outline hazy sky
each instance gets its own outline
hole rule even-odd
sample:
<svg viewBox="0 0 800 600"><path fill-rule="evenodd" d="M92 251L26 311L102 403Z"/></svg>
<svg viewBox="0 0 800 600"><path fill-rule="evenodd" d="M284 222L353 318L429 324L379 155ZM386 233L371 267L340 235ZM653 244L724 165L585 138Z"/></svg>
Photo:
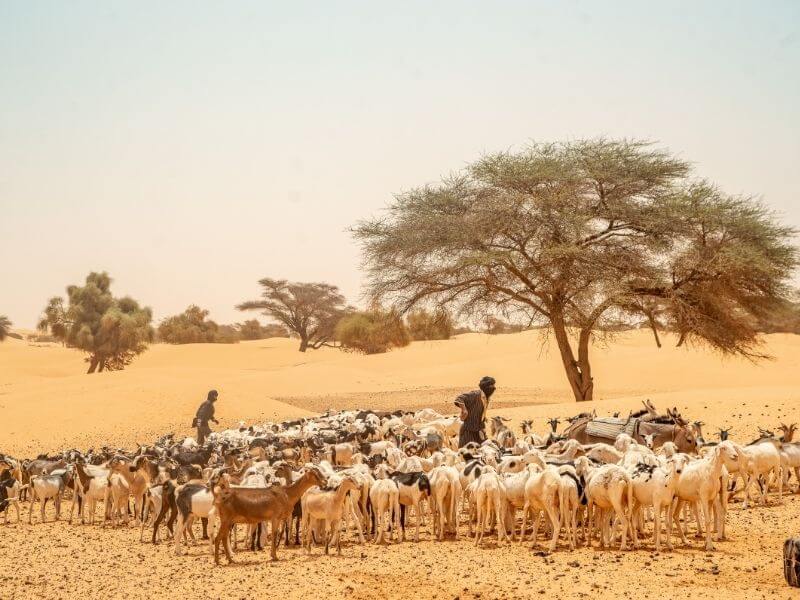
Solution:
<svg viewBox="0 0 800 600"><path fill-rule="evenodd" d="M335 282L355 302L360 293L359 253L345 229L359 218L377 213L396 192L437 179L486 152L518 147L532 139L549 140L603 135L653 138L696 164L697 173L715 181L729 192L760 194L796 228L800 223L800 2L641 2L339 2L38 2L0 0L0 311L19 326L33 326L47 299L94 270L109 270L117 294L130 294L153 309L159 319L197 302L222 323L244 318L233 305L258 295L257 279L266 276Z"/></svg>

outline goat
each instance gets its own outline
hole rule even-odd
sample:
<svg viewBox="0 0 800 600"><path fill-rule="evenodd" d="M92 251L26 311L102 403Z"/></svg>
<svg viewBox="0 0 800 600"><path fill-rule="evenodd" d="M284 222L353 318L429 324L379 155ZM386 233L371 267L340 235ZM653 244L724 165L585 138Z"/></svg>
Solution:
<svg viewBox="0 0 800 600"><path fill-rule="evenodd" d="M224 473L213 486L214 504L220 519L219 531L214 540L214 562L219 565L219 547L222 542L228 563L233 563L230 547L229 537L232 526L237 523L255 524L269 520L271 528L271 560L277 560L277 544L280 524L291 516L295 504L310 487L323 485L324 480L319 470L311 467L295 482L286 486L278 485L266 489L254 488L232 488L228 475Z"/></svg>
<svg viewBox="0 0 800 600"><path fill-rule="evenodd" d="M384 542L387 525L383 520L388 512L388 524L394 524L391 528L390 540L394 538L395 533L401 530L400 518L399 487L393 479L376 479L371 486L369 493L369 498L376 530L373 543L378 544Z"/></svg>
<svg viewBox="0 0 800 600"><path fill-rule="evenodd" d="M714 549L712 541L712 508L715 502L720 502L719 493L721 485L721 476L725 459L737 460L737 449L729 442L724 442L711 449L708 456L687 464L678 477L675 491L678 501L673 504L673 522L677 523L682 542L686 541L683 530L677 517L683 504L689 502L699 505L702 511L705 523L706 549L710 551ZM722 525L718 523L717 532L721 533Z"/></svg>
<svg viewBox="0 0 800 600"><path fill-rule="evenodd" d="M54 503L56 512L55 519L59 520L61 505L61 500L66 484L66 479L68 474L66 470L53 471L48 475L39 475L31 477L30 481L31 497L28 523L32 524L32 515L35 501L39 499L41 507L41 522L45 523L45 509L47 500L52 499Z"/></svg>
<svg viewBox="0 0 800 600"><path fill-rule="evenodd" d="M589 544L593 534L593 523L595 519L595 513L599 513L601 548L613 542L615 537L609 529L612 510L621 525L622 532L620 550L626 550L626 538L630 523L629 519L630 511L633 501L633 490L631 484L631 477L625 469L617 465L604 465L594 468L587 457L580 457L575 461L576 473L580 476L585 477L587 484L586 489L588 518L586 539Z"/></svg>
<svg viewBox="0 0 800 600"><path fill-rule="evenodd" d="M434 535L438 535L438 540L443 540L446 530L454 532L454 538L458 538L458 501L462 493L459 472L454 466L440 465L432 470L429 475L431 491L431 508L433 515Z"/></svg>
<svg viewBox="0 0 800 600"><path fill-rule="evenodd" d="M475 483L475 499L477 519L477 531L475 537L475 545L478 546L482 540L486 529L490 523L490 517L494 514L497 521L497 529L498 543L507 537L504 520L506 496L504 483L497 472L491 467L487 467L485 471Z"/></svg>
<svg viewBox="0 0 800 600"><path fill-rule="evenodd" d="M301 500L303 518L304 542L307 552L311 553L311 519L317 519L323 522L323 531L325 535L325 553L328 554L330 544L335 541L337 549L337 554L341 554L340 540L341 536L341 523L345 501L348 493L359 489L359 485L353 477L345 476L336 490L324 490L312 488L306 491ZM363 545L364 540L360 525L357 523L360 541Z"/></svg>

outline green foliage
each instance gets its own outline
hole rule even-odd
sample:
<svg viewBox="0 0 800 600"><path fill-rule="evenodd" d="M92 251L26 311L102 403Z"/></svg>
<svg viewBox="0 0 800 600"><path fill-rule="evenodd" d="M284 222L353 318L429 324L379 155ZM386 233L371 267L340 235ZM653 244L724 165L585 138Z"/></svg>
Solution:
<svg viewBox="0 0 800 600"><path fill-rule="evenodd" d="M141 306L131 297L114 298L110 289L111 279L107 273L92 273L87 276L84 286L71 285L67 289L67 309L64 308L64 299L54 298L49 301L39 325L40 330L48 331L68 346L84 350L88 355L87 360L90 364L88 372L123 369L139 354L143 352L153 337L151 309Z"/></svg>
<svg viewBox="0 0 800 600"><path fill-rule="evenodd" d="M190 305L183 313L164 319L158 327L158 337L160 341L172 344L207 343L235 343L239 341L239 333L234 327L225 325L220 326L212 320L208 319L209 312L195 305Z"/></svg>
<svg viewBox="0 0 800 600"><path fill-rule="evenodd" d="M336 326L336 337L343 349L368 354L383 353L394 347L404 347L410 343L411 337L402 319L396 312L390 311L371 310L366 312L356 312L342 318Z"/></svg>
<svg viewBox="0 0 800 600"><path fill-rule="evenodd" d="M257 319L250 319L238 324L239 335L242 340L257 340L278 337L285 338L289 337L289 333L287 329L280 325L272 323L263 326Z"/></svg>
<svg viewBox="0 0 800 600"><path fill-rule="evenodd" d="M4 315L0 315L0 341L4 341L8 337L10 336L10 330L12 324L8 317Z"/></svg>
<svg viewBox="0 0 800 600"><path fill-rule="evenodd" d="M336 325L341 318L352 310L344 305L345 299L336 286L324 283L306 283L264 278L258 282L263 288L261 300L244 302L236 307L240 310L262 310L263 314L283 325L300 339L299 351L304 352L309 348L315 349L332 344Z"/></svg>
<svg viewBox="0 0 800 600"><path fill-rule="evenodd" d="M522 151L488 155L437 185L420 187L398 195L383 217L358 223L353 232L363 247L371 297L405 312L419 304L438 302L473 320L499 312L551 327L569 383L577 400L591 400L594 380L589 359L590 338L605 327L646 318L655 326L680 331L680 339L706 344L724 353L758 357L757 319L776 310L787 295L787 282L797 264L797 251L792 242L793 230L780 224L761 203L750 197L729 196L707 182L690 179L690 164L644 141L595 139L551 144L534 144Z"/></svg>
<svg viewBox="0 0 800 600"><path fill-rule="evenodd" d="M408 330L413 340L443 340L450 339L454 333L454 326L453 321L450 315L446 310L442 309L432 312L422 309L417 309L409 313L406 318Z"/></svg>

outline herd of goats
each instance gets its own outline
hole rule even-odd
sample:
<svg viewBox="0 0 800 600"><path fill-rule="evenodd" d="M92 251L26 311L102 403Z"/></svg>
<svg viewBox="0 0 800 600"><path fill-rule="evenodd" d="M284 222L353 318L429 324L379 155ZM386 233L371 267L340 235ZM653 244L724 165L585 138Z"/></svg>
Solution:
<svg viewBox="0 0 800 600"><path fill-rule="evenodd" d="M656 551L671 549L675 528L683 544L692 524L708 550L713 550L713 540L724 540L728 501L741 493L745 509L754 490L763 504L771 491L780 503L792 469L800 487L800 443L791 442L797 426L780 424L781 435L763 429L759 438L746 445L734 443L722 429L716 442L704 440L701 422L688 423L675 409L660 415L648 401L644 409L625 418L600 418L586 412L570 419L567 427L558 433L559 420L551 419L549 435L534 434L531 421L523 421L520 434L509 428L500 416L489 420L490 435L485 442L457 448L460 419L425 409L415 412L344 411L307 419L230 429L213 433L201 448L192 437L176 441L172 434L130 452L121 449L73 450L25 461L0 453L0 509L7 525L11 507L20 521L20 502L29 502L28 523L33 522L35 502L40 502L40 521L45 522L47 501L53 501L56 521L60 518L62 498L71 498L68 521L95 524L97 501L102 501L102 524L116 526L135 520L143 542L146 528L152 528L151 541L156 544L166 528L178 555L187 543L196 543L194 522L201 521L203 538L213 540L215 562L219 563L221 545L232 563L231 544L255 551L270 542L273 561L281 541L310 549L317 543L340 550L342 533L382 544L405 539L407 515L414 514L414 539L419 542L420 528L429 519L434 538L457 537L465 525L478 546L486 533L496 532L497 540L538 541L540 520L547 551L554 551L560 543L570 548L599 541L600 546L638 547L643 536L652 536Z"/></svg>

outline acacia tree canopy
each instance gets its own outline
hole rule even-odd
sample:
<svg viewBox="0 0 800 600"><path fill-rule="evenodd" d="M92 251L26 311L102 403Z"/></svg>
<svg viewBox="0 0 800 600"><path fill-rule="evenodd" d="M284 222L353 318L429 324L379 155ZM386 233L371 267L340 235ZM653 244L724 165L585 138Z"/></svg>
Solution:
<svg viewBox="0 0 800 600"><path fill-rule="evenodd" d="M753 198L726 195L710 183L690 179L690 164L645 141L594 139L562 143L533 144L520 152L504 152L486 156L438 184L425 186L397 195L384 217L359 222L352 231L362 246L372 298L405 311L421 303L433 301L455 306L463 316L475 316L520 310L531 321L551 326L571 389L577 401L592 400L593 386L589 350L591 337L607 323L651 315L654 327L677 329L682 340L708 344L721 352L759 357L756 318L785 299L788 279L797 263L797 253L790 241L794 231L779 224L769 210Z"/></svg>
<svg viewBox="0 0 800 600"><path fill-rule="evenodd" d="M346 313L345 299L336 286L325 283L305 283L265 278L258 281L263 289L261 299L242 303L236 307L240 310L262 310L263 314L280 323L300 338L299 350L304 353L308 348L317 349L324 345L331 345L335 335L335 327L340 318Z"/></svg>

